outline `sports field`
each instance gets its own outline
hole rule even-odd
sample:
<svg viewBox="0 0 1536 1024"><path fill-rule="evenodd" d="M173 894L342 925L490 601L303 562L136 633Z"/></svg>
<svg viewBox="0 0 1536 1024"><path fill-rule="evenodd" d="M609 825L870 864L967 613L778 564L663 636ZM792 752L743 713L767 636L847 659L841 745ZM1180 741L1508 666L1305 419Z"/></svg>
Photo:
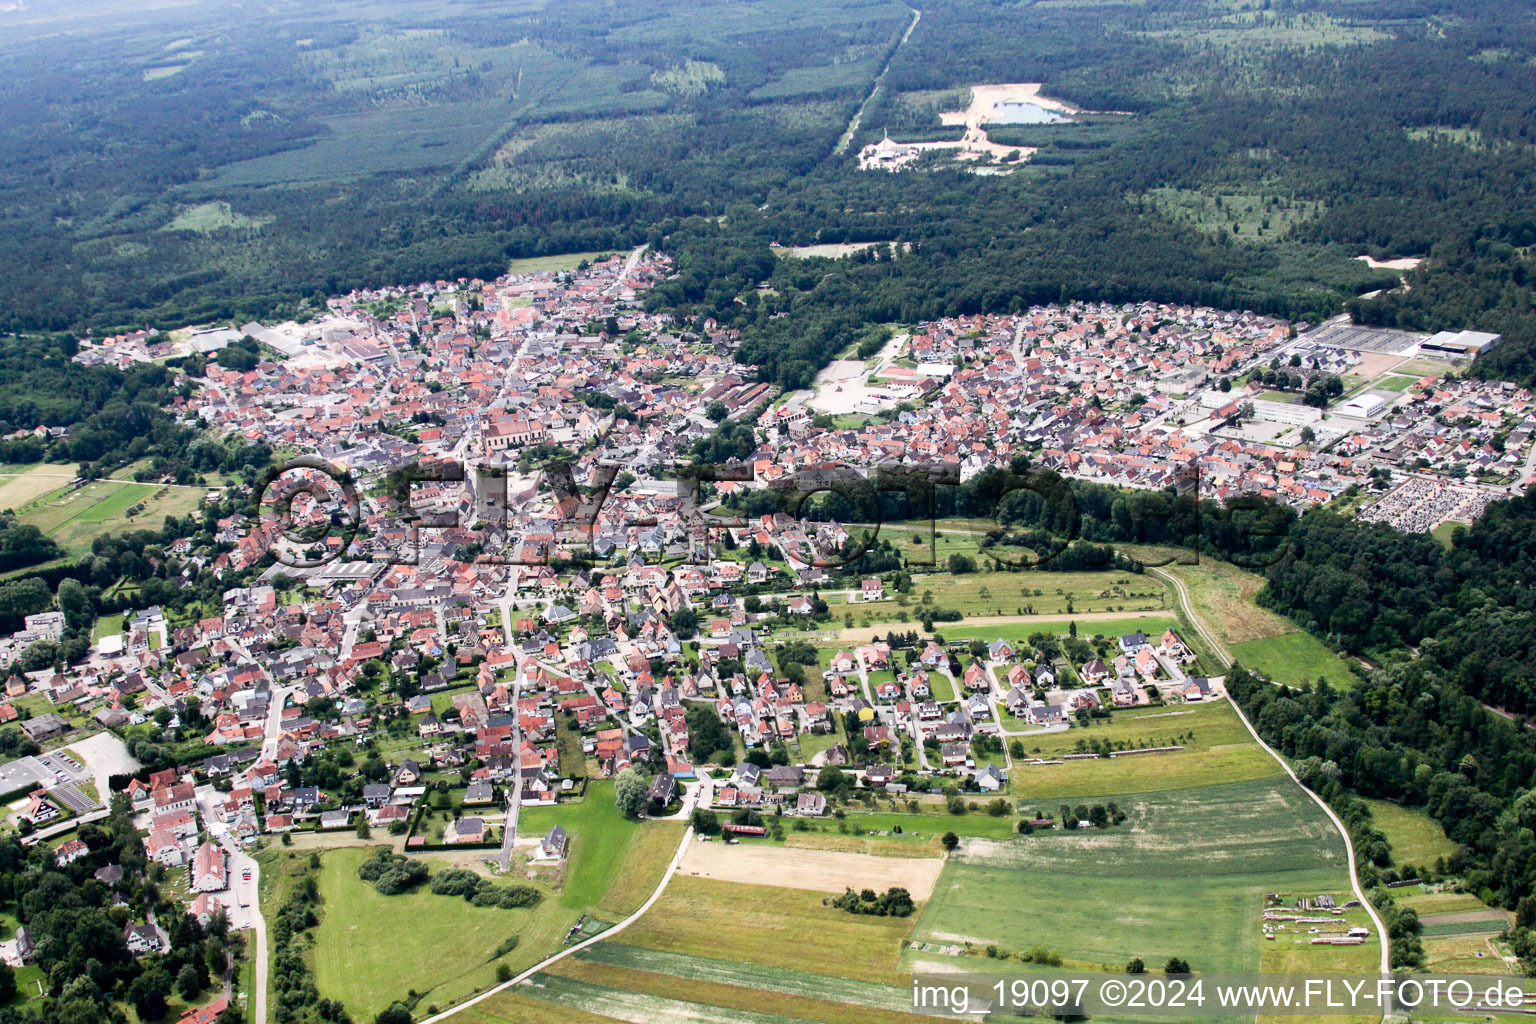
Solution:
<svg viewBox="0 0 1536 1024"><path fill-rule="evenodd" d="M1056 951L1072 966L1119 970L1134 955L1153 965L1181 955L1198 971L1257 971L1264 892L1330 892L1348 885L1344 843L1317 805L1294 782L1281 778L1118 798L1129 817L1125 824L1104 830L1039 832L1005 842L967 839L951 857L913 937L919 942L990 944L1018 953L1040 944ZM960 969L951 960L913 949L902 960L907 969Z"/></svg>

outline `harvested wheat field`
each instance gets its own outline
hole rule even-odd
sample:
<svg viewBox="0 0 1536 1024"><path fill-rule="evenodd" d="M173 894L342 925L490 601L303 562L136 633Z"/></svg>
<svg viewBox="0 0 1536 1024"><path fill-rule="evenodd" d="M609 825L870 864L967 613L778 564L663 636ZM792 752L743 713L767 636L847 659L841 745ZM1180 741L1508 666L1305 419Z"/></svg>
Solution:
<svg viewBox="0 0 1536 1024"><path fill-rule="evenodd" d="M841 894L845 888L884 890L891 887L906 888L914 900L928 900L945 861L931 858L896 858L844 852L745 845L734 846L718 843L691 843L678 869L685 875L750 884L763 884Z"/></svg>

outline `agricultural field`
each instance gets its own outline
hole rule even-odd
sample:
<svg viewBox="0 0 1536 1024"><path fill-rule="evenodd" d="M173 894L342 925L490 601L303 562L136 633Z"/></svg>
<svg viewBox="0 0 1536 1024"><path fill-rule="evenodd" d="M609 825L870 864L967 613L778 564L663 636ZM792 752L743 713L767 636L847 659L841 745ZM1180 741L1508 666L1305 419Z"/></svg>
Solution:
<svg viewBox="0 0 1536 1024"><path fill-rule="evenodd" d="M753 988L766 992L829 1000L873 1009L902 1010L910 1005L910 993L904 988L829 976L825 974L784 968L771 968L707 957L685 955L641 948L615 942L598 944L578 954L577 958L583 961L718 984Z"/></svg>
<svg viewBox="0 0 1536 1024"><path fill-rule="evenodd" d="M787 994L656 974L588 962L568 960L533 978L531 991L542 999L626 1021L687 1021L696 1024L794 1024L808 1019L830 1024L916 1024L926 1018L896 1011L885 1011Z"/></svg>
<svg viewBox="0 0 1536 1024"><path fill-rule="evenodd" d="M1482 934L1478 935L1427 936L1420 940L1424 951L1425 969L1433 973L1519 975L1517 965L1508 963L1503 957L1510 955L1506 950L1502 950L1493 935Z"/></svg>
<svg viewBox="0 0 1536 1024"><path fill-rule="evenodd" d="M1050 758L1077 752L1094 740L1145 746L1183 745L1186 749L1171 753L1070 761L1047 765L1016 764L1010 776L1010 792L1027 805L1054 797L1101 797L1275 778L1282 768L1253 741L1229 704L1225 700L1201 705L1154 706L1114 712L1108 723L1020 737L1028 756Z"/></svg>
<svg viewBox="0 0 1536 1024"><path fill-rule="evenodd" d="M1513 913L1500 909L1485 907L1480 909L1452 913L1426 914L1421 916L1422 934L1427 937L1440 937L1481 934L1496 935L1513 925Z"/></svg>
<svg viewBox="0 0 1536 1024"><path fill-rule="evenodd" d="M1437 859L1452 857L1459 845L1448 838L1438 823L1423 811L1382 800L1365 800L1371 811L1373 823L1386 837L1391 847L1392 860L1395 865L1412 865L1424 868L1433 867Z"/></svg>
<svg viewBox="0 0 1536 1024"><path fill-rule="evenodd" d="M4 472L0 472L0 511L10 509L19 510L41 497L66 485L76 477L76 467L71 464L56 464L40 463L29 466L6 466Z"/></svg>
<svg viewBox="0 0 1536 1024"><path fill-rule="evenodd" d="M1130 816L1125 824L1104 830L1040 832L1002 842L967 838L950 860L913 936L916 941L981 946L1021 952L1040 944L1058 952L1069 966L1119 971L1132 955L1155 965L1174 955L1185 957L1197 971L1255 971L1260 963L1260 914L1264 892L1330 893L1348 882L1343 841L1309 795L1287 779L1277 778L1121 797L1116 802ZM913 970L944 967L924 951L908 951L902 963ZM1054 800L1039 801L1054 810Z"/></svg>
<svg viewBox="0 0 1536 1024"><path fill-rule="evenodd" d="M898 962L902 942L911 933L916 917L895 918L854 915L823 905L823 893L764 885L748 885L678 875L650 911L622 933L624 944L684 954L807 971L833 971L846 978L892 985L905 984Z"/></svg>
<svg viewBox="0 0 1536 1024"><path fill-rule="evenodd" d="M927 900L942 865L932 858L876 859L862 853L836 850L797 848L785 849L757 843L730 845L722 842L698 843L689 845L679 866L679 874L745 884L772 877L776 886L840 895L848 887L857 890L871 886L899 886L907 890L915 901Z"/></svg>

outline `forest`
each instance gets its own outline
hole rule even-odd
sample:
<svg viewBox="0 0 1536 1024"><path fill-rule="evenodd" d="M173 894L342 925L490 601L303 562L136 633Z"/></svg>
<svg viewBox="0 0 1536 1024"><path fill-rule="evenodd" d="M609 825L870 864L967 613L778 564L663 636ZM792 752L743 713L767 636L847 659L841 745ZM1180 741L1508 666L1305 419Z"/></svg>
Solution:
<svg viewBox="0 0 1536 1024"><path fill-rule="evenodd" d="M655 306L738 326L763 379L794 386L857 336L862 325L1022 307L1063 298L1192 302L1314 320L1348 309L1359 319L1420 329L1483 327L1506 335L1485 371L1529 379L1536 202L1526 186L1536 172L1536 13L1514 0L1278 0L1234 15L1225 4L1163 0L1135 5L935 0L905 46L895 47L911 11L889 0L778 3L769 19L755 0L697 0L670 7L628 0L499 11L490 5L342 5L328 17L289 12L260 27L227 24L210 8L191 29L144 14L66 35L40 14L0 47L0 105L21 113L0 123L0 255L14 271L0 280L0 329L72 331L314 313L316 294L448 276L497 274L510 257L660 243L677 256L682 274L651 298ZM861 172L835 144L886 59L890 68L847 152L883 133L937 129L937 112L980 82L1041 81L1045 92L1092 112L1069 124L998 129L1041 150L1015 173L985 177L942 166L901 174ZM906 241L894 256L780 261L769 245L846 241ZM1396 272L1370 269L1357 256L1427 258L1400 289Z"/></svg>

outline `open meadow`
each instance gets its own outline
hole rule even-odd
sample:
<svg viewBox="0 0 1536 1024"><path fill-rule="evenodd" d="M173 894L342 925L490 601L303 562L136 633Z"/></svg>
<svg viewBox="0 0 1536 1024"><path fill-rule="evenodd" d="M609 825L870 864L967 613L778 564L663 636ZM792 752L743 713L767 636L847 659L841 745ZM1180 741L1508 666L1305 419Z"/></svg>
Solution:
<svg viewBox="0 0 1536 1024"><path fill-rule="evenodd" d="M1385 800L1364 800L1370 809L1373 823L1386 837L1391 848L1392 863L1399 866L1411 865L1424 869L1432 868L1438 859L1452 857L1459 845L1446 836L1441 826L1422 809L1408 808Z"/></svg>
<svg viewBox="0 0 1536 1024"><path fill-rule="evenodd" d="M42 496L69 484L76 477L76 466L69 464L40 463L27 466L6 466L4 472L0 472L0 511L20 509Z"/></svg>
<svg viewBox="0 0 1536 1024"><path fill-rule="evenodd" d="M37 527L73 556L88 552L95 537L135 529L160 529L166 516L185 516L197 508L205 491L201 488L104 480L93 481L78 488L67 487L68 480L49 478L56 486L17 508L19 521Z"/></svg>
<svg viewBox="0 0 1536 1024"><path fill-rule="evenodd" d="M525 970L559 948L565 935L584 913L612 922L633 913L655 889L682 835L682 822L630 822L617 812L610 785L594 784L583 802L523 810L523 833L541 835L558 822L571 832L570 858L562 873L508 877L506 883L533 883L544 895L537 907L512 909L476 907L461 898L433 895L429 886L387 897L357 877L358 866L374 852L365 845L319 851L320 867L316 875L323 908L307 958L314 969L316 986L323 996L340 1000L356 1019L367 1019L413 990L420 995L418 1010L453 1005L495 984L498 965ZM308 868L310 853L276 848L263 855L263 901L276 907ZM427 856L434 873L454 865L487 873L476 860L494 858L494 850ZM516 935L517 947L498 957L498 948Z"/></svg>
<svg viewBox="0 0 1536 1024"><path fill-rule="evenodd" d="M314 963L316 985L322 994L340 1000L357 1019L368 1019L411 990L424 994L422 1003L446 1007L495 983L495 964L504 962L514 969L530 965L554 949L577 915L548 897L536 908L511 910L476 907L461 898L431 894L429 887L386 897L357 877L357 869L374 851L369 847L330 850L323 853L319 884L324 909L320 926L315 930ZM519 937L518 947L501 958L496 955L499 946L514 935Z"/></svg>
<svg viewBox="0 0 1536 1024"><path fill-rule="evenodd" d="M1123 757L1070 760L1055 764L1033 765L1016 763L1010 777L1010 792L1026 804L1051 796L1100 797L1273 778L1282 774L1280 766L1253 741L1228 702L1224 700L1206 704L1151 706L1115 711L1107 722L1021 737L1027 756L1049 759L1089 749L1093 741L1127 743L1134 747L1181 745L1183 750Z"/></svg>
<svg viewBox="0 0 1536 1024"><path fill-rule="evenodd" d="M1292 685L1310 685L1324 677L1335 689L1347 689L1356 684L1358 679L1339 656L1309 633L1295 632L1230 645L1230 651L1235 661L1275 681Z"/></svg>
<svg viewBox="0 0 1536 1024"><path fill-rule="evenodd" d="M659 881L681 835L680 823L660 822L641 823L625 818L615 804L612 782L590 782L583 800L540 807L524 807L519 814L519 837L541 838L556 824L564 826L571 837L562 893L556 898L561 905L578 912L592 912L617 885L622 890L613 894L614 905L621 908L631 902L638 906ZM643 853L636 863L630 860L630 849L641 832L647 836ZM643 885L647 877L652 879L649 888ZM634 898L643 887L644 894Z"/></svg>

